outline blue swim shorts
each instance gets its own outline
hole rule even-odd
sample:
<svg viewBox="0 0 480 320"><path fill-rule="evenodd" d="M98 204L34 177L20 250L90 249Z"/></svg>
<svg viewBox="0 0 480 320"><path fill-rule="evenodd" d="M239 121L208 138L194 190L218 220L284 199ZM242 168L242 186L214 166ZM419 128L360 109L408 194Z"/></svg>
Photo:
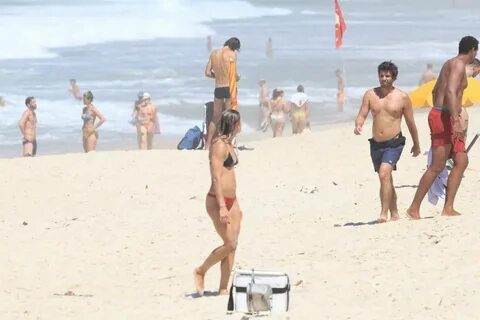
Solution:
<svg viewBox="0 0 480 320"><path fill-rule="evenodd" d="M401 133L394 138L386 141L380 142L376 142L373 138L369 139L370 145L370 151L371 157L375 172L378 172L382 163L387 163L393 166L393 170L397 169L396 165L399 160L404 147L405 145L406 139Z"/></svg>

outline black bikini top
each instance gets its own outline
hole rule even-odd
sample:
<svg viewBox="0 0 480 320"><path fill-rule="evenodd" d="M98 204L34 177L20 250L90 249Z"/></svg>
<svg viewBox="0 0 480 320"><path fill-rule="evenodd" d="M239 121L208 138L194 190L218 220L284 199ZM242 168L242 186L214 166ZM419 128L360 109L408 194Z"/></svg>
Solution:
<svg viewBox="0 0 480 320"><path fill-rule="evenodd" d="M231 168L238 164L238 157L234 162L234 160L230 152L229 153L227 159L224 161L223 166L226 168Z"/></svg>

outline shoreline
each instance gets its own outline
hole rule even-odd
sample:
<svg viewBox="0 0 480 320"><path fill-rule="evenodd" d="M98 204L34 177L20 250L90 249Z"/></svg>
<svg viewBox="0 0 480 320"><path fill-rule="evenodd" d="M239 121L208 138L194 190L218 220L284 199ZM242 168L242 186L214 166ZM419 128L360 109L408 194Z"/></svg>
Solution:
<svg viewBox="0 0 480 320"><path fill-rule="evenodd" d="M52 155L56 155L80 153L84 153L80 138L76 141L71 141L70 143L54 141L46 141L38 140L38 152L36 157L42 157ZM135 133L122 134L120 139L112 140L115 134L108 132L108 141L102 143L102 130L99 131L100 136L96 152L121 151L129 151L138 150L136 139L138 138ZM153 150L177 150L176 147L183 135L156 135L154 139ZM238 138L239 145L245 144L241 142L243 141L247 143L264 140L273 139L273 135L270 127L267 132L253 131L246 133L241 133ZM0 154L0 159L22 158L22 146L20 141L18 145L3 145ZM311 125L311 132L326 130L333 127L341 126L354 121L354 119L346 119L318 124ZM291 130L291 125L289 121L285 127L283 137L293 136ZM253 112L246 112L248 124L253 126ZM201 130L201 123L198 125Z"/></svg>

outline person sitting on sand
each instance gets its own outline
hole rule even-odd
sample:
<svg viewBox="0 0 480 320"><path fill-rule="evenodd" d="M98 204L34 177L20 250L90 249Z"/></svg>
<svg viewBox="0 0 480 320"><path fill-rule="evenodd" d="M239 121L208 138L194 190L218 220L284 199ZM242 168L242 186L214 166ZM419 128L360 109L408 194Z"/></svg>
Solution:
<svg viewBox="0 0 480 320"><path fill-rule="evenodd" d="M361 134L362 126L371 110L373 118L372 137L370 140L370 152L375 172L377 172L380 180L380 192L381 208L380 217L377 221L381 223L388 221L388 213L390 210L391 220L395 221L399 219L397 204L397 196L393 184L392 171L396 169L396 165L399 160L407 139L401 133L401 125L402 117L404 116L413 141L413 145L411 152L415 158L420 154L420 148L417 129L415 123L412 106L409 96L404 92L393 86L394 81L397 79L398 69L394 63L390 62L383 62L378 67L378 72L380 87L374 88L369 90L364 94L363 101L356 119L354 132L357 136Z"/></svg>
<svg viewBox="0 0 480 320"><path fill-rule="evenodd" d="M233 266L242 217L242 212L239 206L236 196L236 183L234 167L238 164L238 157L233 146L232 142L241 130L241 121L239 111L228 109L222 112L219 128L218 136L212 142L209 152L211 179L211 185L206 197L206 208L207 212L210 217L217 232L223 241L222 245L213 250L203 263L194 270L194 277L196 290L199 295L203 295L204 289L204 280L206 272L214 265L219 262L221 263L221 273L219 289L219 294L224 295L228 293L228 285L231 271Z"/></svg>
<svg viewBox="0 0 480 320"><path fill-rule="evenodd" d="M145 92L140 92L138 95L139 99L136 105L136 112L135 116L137 131L137 138L139 149L144 150L151 150L153 146L153 140L154 134L160 134L160 129L157 112L157 107L151 102L151 98L149 93Z"/></svg>
<svg viewBox="0 0 480 320"><path fill-rule="evenodd" d="M292 96L290 100L292 108L292 115L291 119L292 123L292 134L298 134L302 133L304 129L310 126L309 111L309 98L304 92L304 88L301 84L297 88L297 92Z"/></svg>
<svg viewBox="0 0 480 320"><path fill-rule="evenodd" d="M286 114L290 112L290 107L288 102L284 98L284 91L279 89L274 89L272 93L272 98L269 105L270 113L270 122L272 129L273 133L273 137L278 137L282 136L285 125L286 119Z"/></svg>
<svg viewBox="0 0 480 320"><path fill-rule="evenodd" d="M72 96L78 101L82 101L82 97L83 98L79 87L76 81L76 79L71 79L70 81L71 89L68 90L72 93Z"/></svg>
<svg viewBox="0 0 480 320"><path fill-rule="evenodd" d="M97 145L98 135L97 129L106 121L105 117L100 113L96 107L92 104L94 97L91 91L88 91L83 94L83 102L85 106L83 109L81 117L83 121L82 131L83 133L83 147L85 152L89 152L95 150ZM98 116L99 121L95 123Z"/></svg>

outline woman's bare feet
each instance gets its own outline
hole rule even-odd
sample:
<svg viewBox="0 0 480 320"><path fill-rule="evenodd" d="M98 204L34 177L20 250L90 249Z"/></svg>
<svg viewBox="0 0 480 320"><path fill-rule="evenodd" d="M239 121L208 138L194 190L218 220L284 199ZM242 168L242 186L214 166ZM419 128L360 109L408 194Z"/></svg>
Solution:
<svg viewBox="0 0 480 320"><path fill-rule="evenodd" d="M200 268L195 268L194 271L194 281L197 293L199 294L197 295L203 296L204 292L204 275L206 275L202 272L201 272Z"/></svg>
<svg viewBox="0 0 480 320"><path fill-rule="evenodd" d="M443 216L459 216L462 214L458 212L453 209L443 209L442 213L440 214Z"/></svg>

